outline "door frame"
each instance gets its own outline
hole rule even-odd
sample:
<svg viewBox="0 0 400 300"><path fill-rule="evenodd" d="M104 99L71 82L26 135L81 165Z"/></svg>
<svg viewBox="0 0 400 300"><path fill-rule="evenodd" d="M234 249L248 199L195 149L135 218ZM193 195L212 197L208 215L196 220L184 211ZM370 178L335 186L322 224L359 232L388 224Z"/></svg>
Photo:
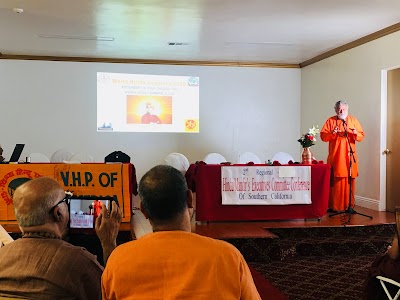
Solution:
<svg viewBox="0 0 400 300"><path fill-rule="evenodd" d="M387 88L388 90L387 83L387 73L391 70L396 68L392 68L390 69L386 69L381 71L381 106L380 143L380 149L379 153L380 157L380 200L378 206L379 211L386 211L386 155L382 155L382 150L386 149L387 141Z"/></svg>
<svg viewBox="0 0 400 300"><path fill-rule="evenodd" d="M387 161L386 160L386 155L381 154L387 147L387 88L388 90L387 81L387 75L389 71L400 68L400 66L395 66L390 68L384 69L381 72L381 106L380 143L380 154L379 152L380 158L380 198L378 206L379 211L386 211L386 192L387 194L386 186L386 182L387 178L386 174L387 170L386 165Z"/></svg>

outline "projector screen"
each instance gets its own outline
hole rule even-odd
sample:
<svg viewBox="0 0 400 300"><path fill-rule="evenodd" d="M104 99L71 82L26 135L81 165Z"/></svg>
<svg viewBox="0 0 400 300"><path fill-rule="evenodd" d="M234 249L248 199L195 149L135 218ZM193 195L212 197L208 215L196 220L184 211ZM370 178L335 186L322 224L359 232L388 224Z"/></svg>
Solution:
<svg viewBox="0 0 400 300"><path fill-rule="evenodd" d="M199 77L183 76L171 76L149 75L97 72L97 131L104 132L199 132Z"/></svg>

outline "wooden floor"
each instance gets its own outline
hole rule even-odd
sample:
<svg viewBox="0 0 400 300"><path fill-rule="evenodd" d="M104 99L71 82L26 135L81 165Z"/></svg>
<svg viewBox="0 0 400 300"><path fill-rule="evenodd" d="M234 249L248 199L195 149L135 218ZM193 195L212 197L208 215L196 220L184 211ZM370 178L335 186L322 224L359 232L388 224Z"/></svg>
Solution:
<svg viewBox="0 0 400 300"><path fill-rule="evenodd" d="M358 214L351 214L349 223L345 224L349 218L349 214L343 214L330 217L331 214L327 214L319 220L315 219L307 220L302 219L275 221L246 221L224 222L200 222L192 221L192 231L201 235L220 239L229 238L271 237L276 237L266 229L271 228L298 227L316 227L359 226L394 223L395 219L394 213L386 212L380 212L356 206L354 211L374 217L372 219ZM136 210L133 219L133 227L136 237L138 238L145 234L152 232L150 224L140 211Z"/></svg>

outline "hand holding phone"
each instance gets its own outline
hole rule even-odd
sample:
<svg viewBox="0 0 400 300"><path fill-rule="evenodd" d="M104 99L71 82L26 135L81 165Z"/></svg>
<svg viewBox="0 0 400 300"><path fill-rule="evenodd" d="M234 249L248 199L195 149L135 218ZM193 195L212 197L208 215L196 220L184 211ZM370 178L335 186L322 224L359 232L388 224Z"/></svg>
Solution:
<svg viewBox="0 0 400 300"><path fill-rule="evenodd" d="M102 207L100 214L96 219L95 224L95 229L98 236L103 246L104 245L116 242L116 238L118 234L120 224L122 220L122 213L120 209L115 201L111 201L111 212L103 202Z"/></svg>

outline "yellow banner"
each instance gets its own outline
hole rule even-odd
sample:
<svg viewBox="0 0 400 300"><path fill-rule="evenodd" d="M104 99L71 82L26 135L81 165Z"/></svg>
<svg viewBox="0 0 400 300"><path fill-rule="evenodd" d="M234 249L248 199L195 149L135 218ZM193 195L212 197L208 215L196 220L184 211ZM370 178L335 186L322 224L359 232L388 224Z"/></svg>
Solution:
<svg viewBox="0 0 400 300"><path fill-rule="evenodd" d="M118 203L123 212L123 222L129 222L131 214L132 186L136 186L136 182L132 182L132 173L133 165L129 164L4 164L0 166L0 220L15 220L12 201L12 197L15 190L18 186L29 180L39 177L45 176L53 178L59 182L66 190L73 192L74 195L95 196L117 196Z"/></svg>

